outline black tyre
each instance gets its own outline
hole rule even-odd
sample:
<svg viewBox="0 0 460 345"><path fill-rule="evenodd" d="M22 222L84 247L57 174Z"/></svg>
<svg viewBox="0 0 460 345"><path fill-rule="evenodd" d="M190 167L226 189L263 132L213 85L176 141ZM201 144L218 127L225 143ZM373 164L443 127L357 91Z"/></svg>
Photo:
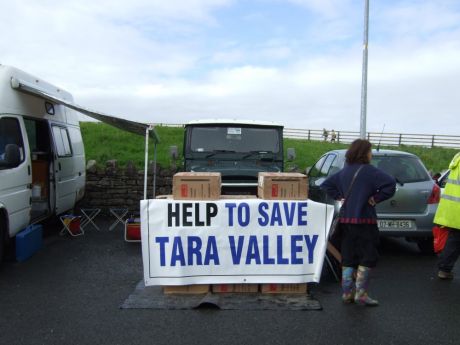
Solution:
<svg viewBox="0 0 460 345"><path fill-rule="evenodd" d="M433 238L426 238L422 239L417 239L417 246L418 246L421 253L425 255L433 255L434 253L433 242Z"/></svg>
<svg viewBox="0 0 460 345"><path fill-rule="evenodd" d="M6 236L4 227L3 226L0 218L0 266L2 262L3 262L5 250L6 245L5 236Z"/></svg>

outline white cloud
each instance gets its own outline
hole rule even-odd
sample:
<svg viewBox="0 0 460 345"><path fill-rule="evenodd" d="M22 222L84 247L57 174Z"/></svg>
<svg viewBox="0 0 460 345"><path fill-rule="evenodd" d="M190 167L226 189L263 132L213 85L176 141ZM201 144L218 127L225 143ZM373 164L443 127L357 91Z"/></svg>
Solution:
<svg viewBox="0 0 460 345"><path fill-rule="evenodd" d="M344 13L348 12L347 9L353 8L350 0L286 0L289 2L298 5L303 6L327 18L332 18L336 17L343 16Z"/></svg>
<svg viewBox="0 0 460 345"><path fill-rule="evenodd" d="M457 28L460 21L460 13L452 9L459 2L445 1L430 1L408 2L407 1L395 6L389 6L383 9L379 8L373 13L377 19L376 23L378 31L387 32L399 37L414 36L421 37L444 30L448 30L452 28Z"/></svg>
<svg viewBox="0 0 460 345"><path fill-rule="evenodd" d="M0 13L0 30L9 33L0 40L1 63L14 65L65 88L73 93L77 102L90 108L140 121L171 123L183 123L195 118L212 117L231 117L278 121L289 127L318 129L323 127L346 130L358 130L360 110L363 6L350 1L288 0L310 15L303 34L288 33L288 25L284 25L278 37L263 36L257 43L245 41L244 37L226 37L216 48L208 46L205 32L221 26L215 11L223 11L237 1L224 0L162 1L55 1L37 1L5 2ZM433 1L421 2L412 1L399 3L376 2L371 8L369 57L368 130L380 131L383 124L391 131L459 134L460 124L445 125L448 119L457 117L460 104L456 91L460 73L460 10ZM266 0L267 4L276 0Z"/></svg>
<svg viewBox="0 0 460 345"><path fill-rule="evenodd" d="M41 73L41 68L48 71L50 65L60 74L78 70L78 75L87 70L94 79L103 78L103 82L110 80L110 76L120 73L130 76L134 70L142 69L146 73L178 74L189 68L195 61L193 42L189 42L188 35L193 33L193 23L214 22L210 13L214 8L229 5L229 0L188 0L186 7L182 1L175 0L165 1L158 0L154 1L138 0L128 1L58 1L37 2L33 1L9 2L3 3L0 15L1 27L10 34L2 36L2 62L17 64ZM167 38L163 38L161 30L170 31L188 25L191 31L184 33L184 39L179 34L177 42L170 42ZM150 24L156 31L148 32Z"/></svg>

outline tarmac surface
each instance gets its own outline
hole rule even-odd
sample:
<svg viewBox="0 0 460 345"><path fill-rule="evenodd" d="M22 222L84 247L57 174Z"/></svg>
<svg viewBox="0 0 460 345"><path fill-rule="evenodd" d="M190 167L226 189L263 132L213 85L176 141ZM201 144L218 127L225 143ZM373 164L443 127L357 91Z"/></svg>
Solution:
<svg viewBox="0 0 460 345"><path fill-rule="evenodd" d="M0 269L0 344L124 344L378 344L460 344L460 262L454 270L456 277L451 281L440 281L436 276L436 257L420 255L415 245L400 239L383 239L380 249L381 259L373 274L370 288L371 296L379 300L382 305L373 308L342 304L340 300L340 286L326 270L320 284L311 284L310 291L323 307L321 311L220 310L212 309L182 310L120 309L120 305L127 299L142 278L141 244L124 242L121 225L109 233L107 221L102 218L97 221L102 230L97 232L89 226L84 236L74 238L58 235L57 225L48 225L43 249L25 262L5 262Z"/></svg>

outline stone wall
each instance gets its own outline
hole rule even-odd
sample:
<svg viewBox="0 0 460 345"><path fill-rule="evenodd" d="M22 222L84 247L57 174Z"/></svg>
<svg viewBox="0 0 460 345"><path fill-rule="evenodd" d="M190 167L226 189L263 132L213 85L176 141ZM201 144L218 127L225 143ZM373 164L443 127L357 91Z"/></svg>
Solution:
<svg viewBox="0 0 460 345"><path fill-rule="evenodd" d="M110 208L128 208L130 213L139 213L139 201L143 199L144 187L144 170L138 170L132 163L128 163L125 168L119 168L116 160L111 160L106 162L105 168L97 167L96 161L89 161L87 166L86 177L86 186L84 198L78 203L77 208L101 208L103 213L108 214ZM176 168L165 169L157 166L156 172L156 195L172 194L172 177L176 172ZM148 181L147 192L148 198L152 198L153 194L153 164L151 164L148 170Z"/></svg>

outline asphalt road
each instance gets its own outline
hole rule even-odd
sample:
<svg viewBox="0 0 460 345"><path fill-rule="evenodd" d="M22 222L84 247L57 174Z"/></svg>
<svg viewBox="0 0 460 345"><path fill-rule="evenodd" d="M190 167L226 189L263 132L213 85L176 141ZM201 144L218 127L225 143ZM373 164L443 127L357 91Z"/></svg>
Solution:
<svg viewBox="0 0 460 345"><path fill-rule="evenodd" d="M381 304L377 309L341 304L340 299L340 287L328 273L324 276L322 282L311 287L311 291L324 307L322 311L226 311L210 309L171 311L144 309L118 309L124 300L130 295L142 277L142 267L140 245L124 242L121 227L109 233L104 226L101 232L90 229L80 238L60 237L55 232L46 237L44 249L23 263L5 262L0 270L0 344L124 344L377 344L460 344L460 262L455 269L456 277L453 281L439 281L436 277L436 257L419 255L415 245L399 240L383 240L381 247L381 259L374 273L370 289L372 297L379 299Z"/></svg>

